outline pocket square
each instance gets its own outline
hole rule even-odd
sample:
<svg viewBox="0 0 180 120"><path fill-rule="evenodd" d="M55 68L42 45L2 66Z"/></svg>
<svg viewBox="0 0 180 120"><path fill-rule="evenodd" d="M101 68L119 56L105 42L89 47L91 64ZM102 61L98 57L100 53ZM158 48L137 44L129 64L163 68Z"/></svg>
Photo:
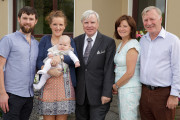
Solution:
<svg viewBox="0 0 180 120"><path fill-rule="evenodd" d="M100 54L100 51L98 51L97 54Z"/></svg>
<svg viewBox="0 0 180 120"><path fill-rule="evenodd" d="M105 50L101 51L98 51L97 54L101 54L105 53Z"/></svg>

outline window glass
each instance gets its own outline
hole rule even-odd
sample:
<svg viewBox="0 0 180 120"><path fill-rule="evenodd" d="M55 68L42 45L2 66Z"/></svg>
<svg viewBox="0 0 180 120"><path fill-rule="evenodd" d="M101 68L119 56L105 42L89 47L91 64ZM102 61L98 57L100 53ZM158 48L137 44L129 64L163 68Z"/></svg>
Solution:
<svg viewBox="0 0 180 120"><path fill-rule="evenodd" d="M51 34L51 30L48 23L45 21L45 17L53 10L53 0L34 0L34 6L36 9L38 13L38 22L35 28L34 33L35 34Z"/></svg>
<svg viewBox="0 0 180 120"><path fill-rule="evenodd" d="M45 20L45 18L51 11L56 9L56 6L53 6L53 2L57 2L54 4L57 5L57 9L63 11L67 17L67 24L68 24L64 32L73 33L73 29L74 13L74 0L17 0L16 4L17 12L16 14L18 14L18 11L24 6L31 6L33 2L33 7L36 8L36 9L38 13L38 22L36 26L35 27L34 31L34 35L40 35L47 34L51 34L51 29L50 29L48 24ZM17 22L16 27L18 29L19 29L19 25Z"/></svg>
<svg viewBox="0 0 180 120"><path fill-rule="evenodd" d="M58 0L58 10L62 10L64 12L68 19L67 22L68 25L66 27L65 32L73 32L73 28L74 14L74 0Z"/></svg>
<svg viewBox="0 0 180 120"><path fill-rule="evenodd" d="M144 27L143 26L141 14L144 8L148 6L155 6L161 9L162 13L163 21L162 20L162 25L165 29L165 16L166 4L166 0L138 0L138 6L137 10L138 8L137 17L137 30L139 31L140 30L144 30Z"/></svg>
<svg viewBox="0 0 180 120"><path fill-rule="evenodd" d="M30 0L24 0L26 1L22 0L18 0L16 1L16 5L17 11L16 9L16 14L18 17L18 13L20 9L24 6L30 5ZM19 25L18 20L16 20L16 24L17 26L16 27L18 31L20 29ZM17 17L15 18L17 19Z"/></svg>

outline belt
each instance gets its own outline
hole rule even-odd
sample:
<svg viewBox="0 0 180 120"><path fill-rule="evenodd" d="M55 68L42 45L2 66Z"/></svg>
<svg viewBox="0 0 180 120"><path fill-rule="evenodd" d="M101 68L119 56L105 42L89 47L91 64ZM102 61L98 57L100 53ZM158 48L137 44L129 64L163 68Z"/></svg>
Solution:
<svg viewBox="0 0 180 120"><path fill-rule="evenodd" d="M155 90L160 88L164 88L159 86L154 86L142 84L142 85L146 87L150 90Z"/></svg>

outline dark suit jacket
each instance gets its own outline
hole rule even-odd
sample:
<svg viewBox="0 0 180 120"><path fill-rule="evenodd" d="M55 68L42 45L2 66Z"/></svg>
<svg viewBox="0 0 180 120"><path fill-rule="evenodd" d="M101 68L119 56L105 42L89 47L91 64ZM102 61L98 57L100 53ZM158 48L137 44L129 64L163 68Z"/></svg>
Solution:
<svg viewBox="0 0 180 120"><path fill-rule="evenodd" d="M115 48L116 50L115 41L111 38L106 36L98 32L95 42L91 50L91 52L88 59L87 65L84 64L83 55L83 50L84 44L85 34L83 34L75 38L74 39L76 46L77 51L81 66L76 69L77 86L76 87L76 102L80 105L84 104L85 96L86 93L88 98L90 106L91 105L101 105L101 97L104 96L112 98L112 86L114 82L114 64L113 59L114 61Z"/></svg>

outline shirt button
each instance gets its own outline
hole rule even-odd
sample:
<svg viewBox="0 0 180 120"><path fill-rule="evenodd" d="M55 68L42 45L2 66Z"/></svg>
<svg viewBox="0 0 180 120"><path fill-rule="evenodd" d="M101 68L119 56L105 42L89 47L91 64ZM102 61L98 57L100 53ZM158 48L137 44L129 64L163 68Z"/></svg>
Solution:
<svg viewBox="0 0 180 120"><path fill-rule="evenodd" d="M84 70L87 71L87 69Z"/></svg>

